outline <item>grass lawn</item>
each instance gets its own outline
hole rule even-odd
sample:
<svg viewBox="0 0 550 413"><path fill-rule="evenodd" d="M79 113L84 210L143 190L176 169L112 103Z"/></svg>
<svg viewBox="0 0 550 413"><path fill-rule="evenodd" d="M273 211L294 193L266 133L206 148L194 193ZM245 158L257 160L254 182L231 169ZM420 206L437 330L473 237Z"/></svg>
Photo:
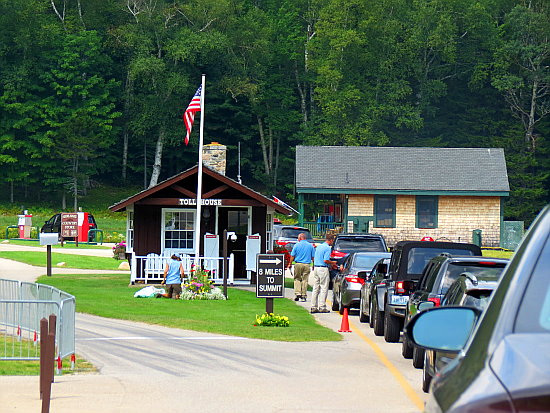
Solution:
<svg viewBox="0 0 550 413"><path fill-rule="evenodd" d="M0 360L0 376L9 375L9 376L32 375L40 375L40 369L39 360ZM75 367L72 371L71 368L70 357L67 357L62 360L62 375L82 373L89 373L96 372L97 368L87 361L81 358L77 354L75 363ZM0 336L0 346L4 346L4 342Z"/></svg>
<svg viewBox="0 0 550 413"><path fill-rule="evenodd" d="M503 258L510 259L515 251L491 250L493 249L482 249L482 255L486 257L499 258Z"/></svg>
<svg viewBox="0 0 550 413"><path fill-rule="evenodd" d="M76 297L77 311L109 318L121 319L205 332L261 339L281 341L336 341L342 338L340 334L317 323L307 310L288 299L275 299L273 313L288 316L291 323L289 327L268 327L254 326L256 316L265 313L265 299L257 299L254 292L233 288L228 289L229 301L194 301L148 298L134 298L133 294L139 287L128 287L128 276L120 274L82 275L57 275L39 277L38 282L51 285Z"/></svg>
<svg viewBox="0 0 550 413"><path fill-rule="evenodd" d="M62 262L67 264L63 267L70 268L90 269L99 270L116 270L121 262L112 258L80 255L65 254L52 252L52 266L55 267L57 263ZM17 261L36 266L46 267L47 263L46 251L0 251L0 257Z"/></svg>
<svg viewBox="0 0 550 413"><path fill-rule="evenodd" d="M32 340L24 339L18 341L16 337L0 335L0 356L5 357L40 357L40 343L34 346ZM39 360L0 360L0 375L39 375L40 371ZM63 367L62 374L70 374L88 372L94 372L98 370L92 364L77 356L74 370L70 370L70 356L62 360Z"/></svg>
<svg viewBox="0 0 550 413"><path fill-rule="evenodd" d="M111 246L99 245L95 245L83 243L79 243L79 247L76 247L76 243L72 242L65 242L63 248L60 244L51 246L54 249L76 249L76 250L84 248L89 249L111 249ZM47 246L41 246L37 240L22 240L10 239L9 244L44 248L45 251Z"/></svg>

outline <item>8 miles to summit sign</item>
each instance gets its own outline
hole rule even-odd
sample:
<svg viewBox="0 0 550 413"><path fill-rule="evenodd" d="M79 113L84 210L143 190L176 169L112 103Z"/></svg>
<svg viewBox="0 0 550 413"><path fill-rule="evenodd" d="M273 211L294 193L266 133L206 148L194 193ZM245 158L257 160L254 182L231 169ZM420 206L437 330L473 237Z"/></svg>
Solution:
<svg viewBox="0 0 550 413"><path fill-rule="evenodd" d="M257 298L284 298L284 255L280 254L257 254L257 285L256 292Z"/></svg>

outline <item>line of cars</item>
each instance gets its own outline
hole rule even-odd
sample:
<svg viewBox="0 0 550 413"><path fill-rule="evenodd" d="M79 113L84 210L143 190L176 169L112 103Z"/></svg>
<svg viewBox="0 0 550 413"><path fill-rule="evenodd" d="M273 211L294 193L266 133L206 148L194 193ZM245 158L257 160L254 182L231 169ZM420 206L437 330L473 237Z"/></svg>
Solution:
<svg viewBox="0 0 550 413"><path fill-rule="evenodd" d="M464 297L464 302L473 298L473 305L456 305L461 301L453 301L451 305L427 309L412 318L405 330L406 338L415 345L437 354L449 354L453 356L444 369L437 371L431 383L430 392L425 408L425 412L550 412L550 205L544 208L532 224L513 257L504 270L488 301L485 297L487 293L472 294L472 298ZM466 275L456 282L463 283L462 289L481 286L481 277ZM458 292L449 289L447 296L451 301Z"/></svg>
<svg viewBox="0 0 550 413"><path fill-rule="evenodd" d="M404 241L396 244L391 254L384 251L357 252L350 250L342 257L340 270L333 278L333 310L342 312L343 307L358 308L360 322L369 322L375 333L389 342L398 342L403 328L402 353L405 358L412 358L415 367L423 368L422 389L430 392L425 408L425 412L550 412L550 272L550 204L539 215L527 233L512 260L482 257L480 248L472 244L426 241ZM382 254L372 267L366 255ZM361 267L361 261L369 268Z"/></svg>
<svg viewBox="0 0 550 413"><path fill-rule="evenodd" d="M483 257L480 249L477 245L461 243L426 241L403 241L397 243L391 253L379 252L379 260L374 263L366 261L368 254L374 257L376 253L352 252L347 256L334 280L333 295L333 310L342 313L344 307L359 309L359 320L370 324L376 336L383 336L387 342L399 342L402 328L418 313L428 308L450 305L472 306L482 310L509 260ZM422 389L427 392L433 376L455 357L451 353L430 351L415 345L404 335L402 343L402 353L405 358L411 359L415 368L423 368Z"/></svg>

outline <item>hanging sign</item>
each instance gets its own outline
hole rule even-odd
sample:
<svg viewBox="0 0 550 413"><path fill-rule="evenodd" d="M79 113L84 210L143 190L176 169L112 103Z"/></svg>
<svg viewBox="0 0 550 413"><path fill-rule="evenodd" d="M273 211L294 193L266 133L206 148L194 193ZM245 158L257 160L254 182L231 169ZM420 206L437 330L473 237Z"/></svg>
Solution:
<svg viewBox="0 0 550 413"><path fill-rule="evenodd" d="M222 199L201 199L201 205L212 206L221 206L222 204ZM196 199L192 198L183 198L179 199L179 205L190 206L196 206L197 204Z"/></svg>

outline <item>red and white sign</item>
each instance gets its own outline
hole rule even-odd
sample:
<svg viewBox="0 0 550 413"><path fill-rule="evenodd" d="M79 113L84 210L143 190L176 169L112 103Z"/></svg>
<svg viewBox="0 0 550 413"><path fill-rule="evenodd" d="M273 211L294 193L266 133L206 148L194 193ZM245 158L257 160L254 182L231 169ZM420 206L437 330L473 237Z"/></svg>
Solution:
<svg viewBox="0 0 550 413"><path fill-rule="evenodd" d="M78 237L78 213L61 213L61 235L63 238L72 237Z"/></svg>

